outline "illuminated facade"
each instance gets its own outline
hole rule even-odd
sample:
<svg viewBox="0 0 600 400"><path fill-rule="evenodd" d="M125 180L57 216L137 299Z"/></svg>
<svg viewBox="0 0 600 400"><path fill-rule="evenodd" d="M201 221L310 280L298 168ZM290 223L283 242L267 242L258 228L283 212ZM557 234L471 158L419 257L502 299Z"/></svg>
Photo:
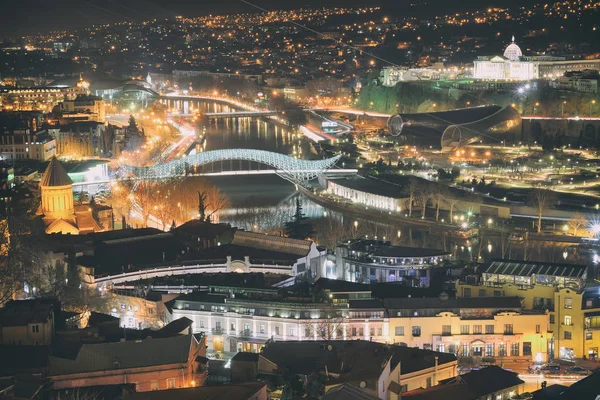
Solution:
<svg viewBox="0 0 600 400"><path fill-rule="evenodd" d="M464 298L450 299L442 298L408 298L388 299L384 302L389 315L389 331L393 342L409 346L437 351L455 353L462 361L470 360L477 363L486 358L499 364L503 362L542 362L547 360L547 344L550 337L548 333L549 323L549 315L542 311L535 313L521 311L521 305L518 297Z"/></svg>
<svg viewBox="0 0 600 400"><path fill-rule="evenodd" d="M41 198L40 208L38 210L38 215L43 215L43 220L46 227L45 232L49 234L58 233L75 235L108 230L112 230L112 209L108 208L103 212L102 225L93 215L91 206L82 204L75 206L73 199L73 182L60 162L54 156L45 171L40 182Z"/></svg>
<svg viewBox="0 0 600 400"><path fill-rule="evenodd" d="M549 314L545 311L533 312L523 310L519 297L461 298L449 298L443 294L434 298L389 298L382 300L371 298L370 290L359 287L344 287L324 291L324 300L316 301L312 298L282 298L277 289L258 289L243 287L211 286L208 292L197 292L182 296L166 304L169 319L189 318L193 323L193 331L203 333L207 338L209 352L239 351L260 352L268 341L349 340L365 340L454 354L459 358L459 362L477 364L484 362L499 364L515 362L519 363L547 361L549 345L553 335L549 332Z"/></svg>
<svg viewBox="0 0 600 400"><path fill-rule="evenodd" d="M105 103L103 99L97 96L85 95L78 95L74 100L66 100L59 104L60 110L63 114L63 118L73 118L79 120L95 121L96 122L104 123L106 118Z"/></svg>
<svg viewBox="0 0 600 400"><path fill-rule="evenodd" d="M30 134L28 130L21 133L18 131L11 135L6 135L0 136L0 159L5 160L27 160L29 159L42 161L46 161L52 158L56 153L56 141L50 136L46 130L40 131L34 134Z"/></svg>
<svg viewBox="0 0 600 400"><path fill-rule="evenodd" d="M4 109L25 110L30 110L39 109L47 111L51 111L52 107L65 99L68 95L72 94L72 89L67 87L62 88L54 87L36 87L34 88L0 88L0 104Z"/></svg>
<svg viewBox="0 0 600 400"><path fill-rule="evenodd" d="M600 70L600 59L584 60L568 60L564 57L538 56L523 56L521 49L514 41L514 36L513 41L505 50L503 56L483 56L474 61L474 65L473 78L485 80L504 81L524 81L541 79L552 80L561 77L567 72L589 70Z"/></svg>
<svg viewBox="0 0 600 400"><path fill-rule="evenodd" d="M586 266L582 265L507 261L496 261L481 267L481 278L469 277L456 283L457 296L468 297L518 296L522 302L524 310L534 312L549 311L548 333L551 337L548 342L548 351L550 358L555 357L569 359L586 357L591 358L597 357L600 346L600 291L597 287L585 288Z"/></svg>

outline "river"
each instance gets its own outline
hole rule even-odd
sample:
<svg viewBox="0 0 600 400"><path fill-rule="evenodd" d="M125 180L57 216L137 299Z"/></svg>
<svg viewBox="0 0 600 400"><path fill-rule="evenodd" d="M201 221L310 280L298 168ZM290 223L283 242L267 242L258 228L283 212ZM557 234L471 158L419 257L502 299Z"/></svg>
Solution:
<svg viewBox="0 0 600 400"><path fill-rule="evenodd" d="M441 248L452 252L460 259L486 261L499 258L526 259L534 261L564 262L564 253L567 252L567 262L580 263L590 259L590 255L579 255L574 247L548 242L510 242L507 237L493 235L467 240L450 237L439 230L412 226L402 223L375 222L371 219L333 211L316 203L296 190L293 184L275 175L235 176L211 177L210 181L229 197L231 207L220 213L220 222L228 222L241 228L274 233L282 231L284 223L294 214L296 198L300 199L305 215L312 219L317 234L316 239L318 244L329 246L344 233L348 235L391 240L394 244L410 246ZM288 129L259 118L237 118L204 121L198 128L205 132L205 150L236 148L260 149L307 158L316 158L312 144L305 138ZM222 112L235 111L231 106L203 101L165 100L169 108L185 112L199 110L203 112Z"/></svg>

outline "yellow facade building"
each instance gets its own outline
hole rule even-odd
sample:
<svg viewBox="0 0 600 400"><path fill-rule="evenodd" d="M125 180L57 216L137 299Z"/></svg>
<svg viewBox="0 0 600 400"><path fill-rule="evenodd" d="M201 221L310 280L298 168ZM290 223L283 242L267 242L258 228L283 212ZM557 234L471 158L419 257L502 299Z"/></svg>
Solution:
<svg viewBox="0 0 600 400"><path fill-rule="evenodd" d="M100 222L93 214L92 205L86 204L75 205L73 198L73 182L60 162L54 156L47 167L39 184L41 193L41 202L37 215L42 215L45 226L45 232L49 234L58 233L76 235L109 230L113 230L112 213L112 208L105 207L104 217Z"/></svg>
<svg viewBox="0 0 600 400"><path fill-rule="evenodd" d="M481 276L467 278L456 283L457 296L461 298L487 298L497 296L516 296L521 299L524 311L535 312L548 311L548 352L551 358L571 359L587 357L596 358L600 344L600 289L596 287L587 288L585 284L587 275L586 266L581 265L510 261L496 261L478 268Z"/></svg>
<svg viewBox="0 0 600 400"><path fill-rule="evenodd" d="M384 303L389 312L390 336L392 342L437 351L455 353L464 364L486 362L504 365L515 363L524 363L543 362L547 360L549 314L545 312L523 312L519 297L493 297L480 299L464 298L418 298L386 299Z"/></svg>

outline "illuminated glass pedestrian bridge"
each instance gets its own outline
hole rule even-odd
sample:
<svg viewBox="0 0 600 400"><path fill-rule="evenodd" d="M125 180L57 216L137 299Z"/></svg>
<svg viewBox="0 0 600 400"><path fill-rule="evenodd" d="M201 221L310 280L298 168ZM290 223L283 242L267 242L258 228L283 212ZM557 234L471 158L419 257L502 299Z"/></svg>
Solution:
<svg viewBox="0 0 600 400"><path fill-rule="evenodd" d="M188 176L195 167L217 162L238 160L255 162L273 167L277 175L294 183L304 183L316 178L334 166L341 157L341 155L321 160L307 160L295 158L284 154L252 149L223 149L202 152L189 155L175 160L152 166L143 167L126 165L120 165L121 168L133 176L142 179L150 180L183 177Z"/></svg>

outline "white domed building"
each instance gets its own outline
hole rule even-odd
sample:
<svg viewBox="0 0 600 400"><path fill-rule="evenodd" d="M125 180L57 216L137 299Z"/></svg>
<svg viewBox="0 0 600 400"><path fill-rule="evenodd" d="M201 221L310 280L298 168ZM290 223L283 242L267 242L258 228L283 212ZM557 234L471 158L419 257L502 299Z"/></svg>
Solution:
<svg viewBox="0 0 600 400"><path fill-rule="evenodd" d="M543 79L552 80L563 76L565 72L587 70L585 69L600 70L600 60L596 59L590 60L568 60L564 57L544 56L524 56L522 51L515 41L514 35L510 44L506 47L502 56L498 55L494 56L480 56L474 63L473 78L482 80L510 82L536 80Z"/></svg>
<svg viewBox="0 0 600 400"><path fill-rule="evenodd" d="M512 43L508 46L507 47L504 52L504 57L509 60L512 61L518 61L523 55L521 50L519 46L515 43L515 39L513 35L512 39Z"/></svg>

